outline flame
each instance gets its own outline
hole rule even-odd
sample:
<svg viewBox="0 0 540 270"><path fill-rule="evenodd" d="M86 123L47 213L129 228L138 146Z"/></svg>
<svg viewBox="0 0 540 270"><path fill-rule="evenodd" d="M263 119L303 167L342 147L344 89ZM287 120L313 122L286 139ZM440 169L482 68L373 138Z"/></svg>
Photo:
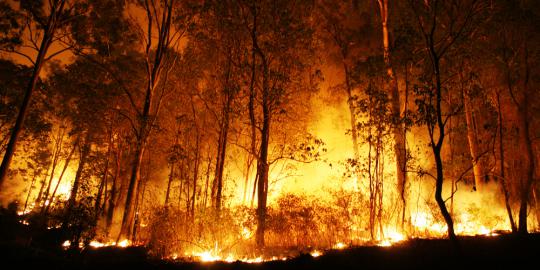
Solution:
<svg viewBox="0 0 540 270"><path fill-rule="evenodd" d="M198 261L205 263L212 262L221 262L232 263L238 261L246 263L253 263L253 264L266 262L271 261L284 260L288 259L285 257L281 257L274 256L270 258L266 259L261 256L253 258L243 257L237 257L233 254L229 254L225 257L221 257L216 250L207 250L200 252L193 252L191 256ZM174 255L170 258L174 260L178 258L178 254L172 254Z"/></svg>
<svg viewBox="0 0 540 270"><path fill-rule="evenodd" d="M336 243L333 247L335 248L333 249L339 249L339 250L347 248L347 245L341 242Z"/></svg>
<svg viewBox="0 0 540 270"><path fill-rule="evenodd" d="M241 234L243 239L247 239L251 238L253 234L248 228L244 227L243 226Z"/></svg>
<svg viewBox="0 0 540 270"><path fill-rule="evenodd" d="M199 258L201 262L211 262L224 260L219 256L215 255L210 251L205 251L203 252L194 254L195 256L195 257Z"/></svg>
<svg viewBox="0 0 540 270"><path fill-rule="evenodd" d="M310 255L315 258L321 256L322 254L322 252L317 250L315 250L311 252Z"/></svg>
<svg viewBox="0 0 540 270"><path fill-rule="evenodd" d="M117 246L122 247L126 247L131 245L131 242L129 240L125 239L121 241L117 244Z"/></svg>

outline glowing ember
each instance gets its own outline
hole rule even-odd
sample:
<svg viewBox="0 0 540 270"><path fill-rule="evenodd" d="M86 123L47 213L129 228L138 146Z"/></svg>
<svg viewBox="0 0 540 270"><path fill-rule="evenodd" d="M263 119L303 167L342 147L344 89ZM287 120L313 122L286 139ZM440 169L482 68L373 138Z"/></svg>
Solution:
<svg viewBox="0 0 540 270"><path fill-rule="evenodd" d="M378 245L378 246L387 247L392 246L392 242L388 240L385 240L381 241Z"/></svg>
<svg viewBox="0 0 540 270"><path fill-rule="evenodd" d="M323 253L317 250L315 250L311 252L310 255L315 258L321 256L322 254Z"/></svg>
<svg viewBox="0 0 540 270"><path fill-rule="evenodd" d="M243 238L243 239L247 239L251 238L252 234L252 233L248 228L244 227L243 226L241 234Z"/></svg>
<svg viewBox="0 0 540 270"><path fill-rule="evenodd" d="M339 242L334 245L334 249L344 249L348 246L347 245L341 242Z"/></svg>
<svg viewBox="0 0 540 270"><path fill-rule="evenodd" d="M71 243L69 240L67 240L63 242L62 247L66 248L70 247Z"/></svg>
<svg viewBox="0 0 540 270"><path fill-rule="evenodd" d="M195 254L195 256L199 258L201 262L208 262L221 261L222 259L222 258L216 255L212 254L213 253L209 251L205 251L198 254Z"/></svg>
<svg viewBox="0 0 540 270"><path fill-rule="evenodd" d="M123 240L119 242L118 242L117 246L122 247L126 247L130 245L130 241L126 239Z"/></svg>
<svg viewBox="0 0 540 270"><path fill-rule="evenodd" d="M262 257L258 257L253 259L242 260L243 262L250 263L261 263L265 261ZM272 260L276 260L278 259L276 257L275 259ZM273 261L271 260L269 260L267 261Z"/></svg>

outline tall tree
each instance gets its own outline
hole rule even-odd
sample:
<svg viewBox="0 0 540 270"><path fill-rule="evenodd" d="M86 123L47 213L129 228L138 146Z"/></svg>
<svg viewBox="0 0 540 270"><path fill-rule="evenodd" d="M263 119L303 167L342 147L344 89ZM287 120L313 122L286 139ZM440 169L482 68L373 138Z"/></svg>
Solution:
<svg viewBox="0 0 540 270"><path fill-rule="evenodd" d="M264 236L266 227L267 204L269 181L270 155L270 136L274 119L281 113L286 113L284 107L288 99L294 92L293 83L300 80L305 68L306 54L312 46L311 29L309 22L313 7L313 3L309 1L262 1L257 3L248 1L245 5L246 23L251 39L251 43L255 58L256 75L252 76L254 85L253 90L259 89L258 93L254 93L254 104L262 114L260 120L255 123L260 136L260 142L258 147L256 180L257 194L257 216L256 243L259 248L264 248Z"/></svg>
<svg viewBox="0 0 540 270"><path fill-rule="evenodd" d="M421 97L416 100L419 116L419 123L426 126L429 136L429 145L432 151L436 166L435 185L435 200L447 225L447 237L457 244L454 228L454 223L442 196L444 177L442 150L446 133L445 129L449 118L456 113L452 111L448 112L445 108L443 97L449 72L448 59L452 53L460 49L463 42L470 39L481 20L480 16L485 7L482 0L462 0L449 3L437 0L425 1L410 0L409 4L415 15L418 28L423 40L421 47L426 54L428 63L425 67L425 84L418 88Z"/></svg>
<svg viewBox="0 0 540 270"><path fill-rule="evenodd" d="M11 47L7 51L25 56L32 64L33 68L32 74L26 88L23 100L21 105L6 148L0 168L0 187L4 182L11 163L24 122L27 115L28 109L30 103L44 63L48 60L64 51L61 50L48 55L49 49L54 40L58 38L58 29L65 26L70 17L70 13L73 7L69 4L67 0L50 1L48 6L41 1L20 1L20 14L24 17L21 21L27 21L26 26L30 33L35 33L41 40L39 47L35 36L31 34L29 43L33 45L31 48L37 50L37 56L31 57Z"/></svg>
<svg viewBox="0 0 540 270"><path fill-rule="evenodd" d="M170 72L176 61L178 54L174 53L187 27L187 23L192 14L182 17L178 10L185 7L173 0L156 1L141 1L137 3L146 13L146 27L139 27L140 36L145 45L144 52L146 71L146 82L142 110L132 102L133 108L136 113L137 124L134 129L136 139L135 144L134 156L128 186L121 227L118 239L127 238L132 235L133 221L138 187L140 180L140 170L147 143L159 113L163 97L166 91L165 86Z"/></svg>
<svg viewBox="0 0 540 270"><path fill-rule="evenodd" d="M396 170L398 194L399 194L401 201L401 225L403 226L405 221L406 205L406 187L407 181L406 166L406 138L405 127L402 120L403 114L401 108L400 95L398 87L398 83L391 60L388 20L389 15L388 8L389 5L388 0L378 0L382 30L383 53L388 81L387 87L391 98L390 102L394 125L393 129L394 145L394 151L396 162Z"/></svg>

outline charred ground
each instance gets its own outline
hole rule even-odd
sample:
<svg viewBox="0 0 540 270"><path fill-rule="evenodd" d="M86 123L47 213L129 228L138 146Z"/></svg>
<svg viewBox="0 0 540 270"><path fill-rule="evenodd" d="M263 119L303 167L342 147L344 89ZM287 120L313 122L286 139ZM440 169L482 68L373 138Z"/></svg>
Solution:
<svg viewBox="0 0 540 270"><path fill-rule="evenodd" d="M61 248L60 241L62 234L59 230L37 230L19 223L3 215L1 219L2 227L0 249L1 259L5 265L12 265L24 269L37 269L41 268L54 269L229 269L424 269L466 269L474 267L484 269L515 269L525 267L535 268L538 264L536 259L540 253L540 233L523 235L502 234L498 236L459 237L459 249L448 240L442 239L411 239L389 247L369 246L354 247L342 250L331 250L316 258L306 253L290 259L251 264L238 261L233 263L213 262L208 263L164 260L151 256L144 247L133 247L121 248L117 247L93 248L66 250Z"/></svg>

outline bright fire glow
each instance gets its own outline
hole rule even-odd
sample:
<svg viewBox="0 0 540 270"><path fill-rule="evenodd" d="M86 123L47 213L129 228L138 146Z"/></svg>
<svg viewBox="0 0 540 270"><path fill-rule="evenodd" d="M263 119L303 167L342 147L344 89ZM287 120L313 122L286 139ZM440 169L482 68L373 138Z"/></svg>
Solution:
<svg viewBox="0 0 540 270"><path fill-rule="evenodd" d="M125 239L121 241L117 244L117 246L122 247L126 247L130 245L130 241L126 239Z"/></svg>
<svg viewBox="0 0 540 270"><path fill-rule="evenodd" d="M347 245L341 242L339 242L334 245L334 249L344 249L348 246Z"/></svg>

